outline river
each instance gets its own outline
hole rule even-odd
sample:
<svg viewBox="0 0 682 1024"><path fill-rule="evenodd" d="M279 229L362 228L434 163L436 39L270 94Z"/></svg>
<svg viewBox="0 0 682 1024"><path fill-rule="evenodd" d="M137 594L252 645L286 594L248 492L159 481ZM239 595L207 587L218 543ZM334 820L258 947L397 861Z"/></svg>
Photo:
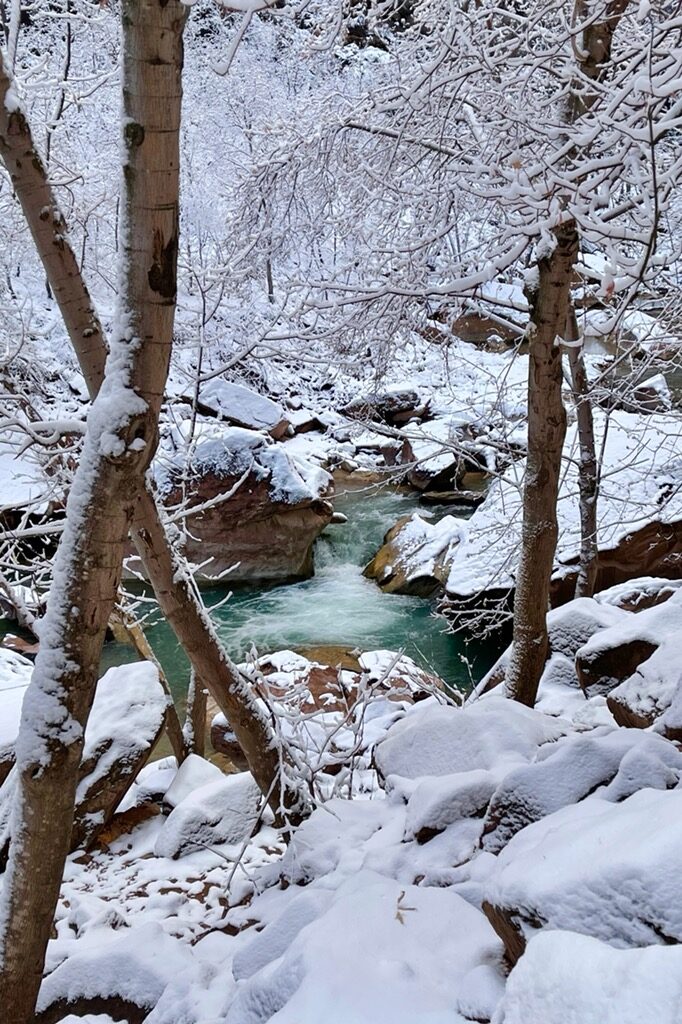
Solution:
<svg viewBox="0 0 682 1024"><path fill-rule="evenodd" d="M315 576L302 582L266 587L234 587L231 597L225 602L228 588L206 590L205 598L223 643L234 660L241 661L254 646L260 655L285 648L306 652L310 648L330 645L363 650L384 649L404 651L420 665L436 673L447 682L466 689L493 663L499 652L498 643L466 644L462 639L446 631L446 620L434 614L433 603L422 598L384 594L374 582L362 576L362 569L382 543L385 533L399 518L416 510L439 517L445 514L468 515L468 510L441 506L429 509L419 506L418 495L375 486L343 492L334 497L335 510L347 515L347 523L329 525L315 545ZM189 665L166 621L152 613L146 633L180 704L186 691ZM112 643L105 646L104 667L132 659L133 655L128 646Z"/></svg>

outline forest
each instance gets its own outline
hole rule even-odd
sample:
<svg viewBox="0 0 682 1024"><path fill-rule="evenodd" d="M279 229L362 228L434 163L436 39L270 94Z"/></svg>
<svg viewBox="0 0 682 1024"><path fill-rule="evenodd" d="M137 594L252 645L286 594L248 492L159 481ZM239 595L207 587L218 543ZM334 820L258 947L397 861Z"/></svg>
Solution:
<svg viewBox="0 0 682 1024"><path fill-rule="evenodd" d="M680 1024L682 993L682 558L682 2L678 0L0 0L0 1024Z"/></svg>

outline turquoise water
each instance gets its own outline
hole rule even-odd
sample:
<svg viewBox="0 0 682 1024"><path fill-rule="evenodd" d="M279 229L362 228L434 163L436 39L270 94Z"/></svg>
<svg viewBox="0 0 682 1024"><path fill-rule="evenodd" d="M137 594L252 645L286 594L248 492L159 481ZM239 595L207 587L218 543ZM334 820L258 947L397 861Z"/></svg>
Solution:
<svg viewBox="0 0 682 1024"><path fill-rule="evenodd" d="M361 571L382 543L385 532L401 517L418 508L423 515L468 514L463 508L419 508L417 495L373 487L338 495L334 507L348 517L347 523L330 525L316 543L314 577L306 581L266 588L236 587L226 604L227 589L208 590L205 595L219 634L231 657L240 662L253 647L260 655L284 648L298 649L324 645L341 645L346 648L402 650L422 666L434 671L447 682L466 688L492 664L499 652L497 644L465 644L461 638L446 632L446 621L433 613L432 603L422 598L384 594L374 582L363 577ZM166 621L153 617L146 633L179 701L183 698L187 685L189 665ZM104 653L104 667L130 660L132 653L125 645L108 644ZM462 656L472 659L471 673Z"/></svg>

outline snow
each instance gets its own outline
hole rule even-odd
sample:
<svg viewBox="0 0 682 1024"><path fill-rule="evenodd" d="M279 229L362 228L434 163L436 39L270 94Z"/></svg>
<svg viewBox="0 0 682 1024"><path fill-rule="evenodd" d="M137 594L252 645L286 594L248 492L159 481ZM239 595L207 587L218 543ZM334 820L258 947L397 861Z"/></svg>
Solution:
<svg viewBox="0 0 682 1024"><path fill-rule="evenodd" d="M663 603L626 616L622 622L597 633L577 651L577 657L588 665L609 651L616 651L620 647L637 642L650 643L654 649L653 653L643 661L631 676L616 686L611 684L610 696L646 719L653 720L669 707L682 679L682 670L679 664L678 641L682 620L682 590L674 589L672 595Z"/></svg>
<svg viewBox="0 0 682 1024"><path fill-rule="evenodd" d="M239 984L225 1024L256 1024L272 1018L280 1024L318 1024L322 1018L329 1024L372 1024L383 1019L397 1024L456 1024L465 1020L457 1010L460 991L465 1004L475 997L476 979L467 979L483 960L499 961L500 944L482 914L453 892L403 885L365 869L343 882L334 893L331 908L297 932L285 953ZM278 954L280 930L275 928L273 955ZM440 970L440 958L450 966L447 971ZM267 943L269 925L263 933L263 944Z"/></svg>
<svg viewBox="0 0 682 1024"><path fill-rule="evenodd" d="M194 754L189 754L174 774L173 781L165 792L164 800L170 807L175 808L195 790L211 783L221 781L224 774L214 765L205 759Z"/></svg>
<svg viewBox="0 0 682 1024"><path fill-rule="evenodd" d="M271 430L281 424L286 417L283 408L277 403L267 397L241 385L229 382L219 378L215 378L202 386L199 393L200 401L214 410L219 416L240 426L256 430Z"/></svg>
<svg viewBox="0 0 682 1024"><path fill-rule="evenodd" d="M245 772L231 776L222 776L193 790L179 802L163 825L156 842L155 849L156 856L175 858L212 846L238 844L248 837L256 825L262 801L261 793L250 773Z"/></svg>
<svg viewBox="0 0 682 1024"><path fill-rule="evenodd" d="M267 480L271 500L291 505L318 499L331 490L331 476L317 464L296 453L289 455L286 448L260 432L239 427L229 427L210 421L198 425L191 452L190 472L193 479L212 474L230 479L251 473L256 480ZM168 494L176 484L184 469L186 421L170 433L155 466L155 478L162 493ZM179 449L171 453L171 443Z"/></svg>
<svg viewBox="0 0 682 1024"><path fill-rule="evenodd" d="M423 829L439 832L458 820L468 817L478 817L484 812L495 790L495 778L491 772L479 768L444 776L422 777L413 790L407 803L406 838L416 838Z"/></svg>
<svg viewBox="0 0 682 1024"><path fill-rule="evenodd" d="M0 647L0 757L7 754L15 742L19 728L23 699L33 671L33 664L22 656L5 648Z"/></svg>
<svg viewBox="0 0 682 1024"><path fill-rule="evenodd" d="M616 947L643 946L666 941L682 942L682 904L680 900L679 851L682 840L682 790L661 791L643 788L619 804L596 799L567 806L521 830L499 854L485 888L485 898L495 906L508 908L518 915L527 937L541 926L580 932L605 941Z"/></svg>
<svg viewBox="0 0 682 1024"><path fill-rule="evenodd" d="M652 522L670 523L682 519L682 490L679 486L681 466L677 440L680 431L675 420L661 415L642 416L614 411L610 416L605 443L600 493L598 539L600 550L612 551L623 539ZM524 465L521 461L513 464L503 477L494 481L484 502L467 522L462 522L460 543L451 548L446 591L459 597L476 594L488 587L513 587L521 525L522 480ZM574 569L580 545L580 528L577 495L577 428L569 425L564 452L574 458L563 471L558 505L559 537L555 559L555 574L562 575ZM595 409L595 428L597 451L601 449L606 422L604 415Z"/></svg>
<svg viewBox="0 0 682 1024"><path fill-rule="evenodd" d="M469 705L463 709L434 705L431 699L421 702L407 713L375 750L375 762L384 779L394 775L413 779L423 776L444 776L459 772L506 767L530 760L542 744L555 741L566 731L566 726L521 705L511 703L500 697L491 697Z"/></svg>
<svg viewBox="0 0 682 1024"><path fill-rule="evenodd" d="M682 775L682 754L671 744L663 741L658 737L632 730L611 730L597 729L587 735L567 736L551 747L541 749L535 762L509 771L492 796L484 824L482 846L486 850L498 854L515 834L532 822L545 817L564 806L577 803L590 796L616 801L625 799L644 783L651 788L666 789L676 786Z"/></svg>
<svg viewBox="0 0 682 1024"><path fill-rule="evenodd" d="M679 1024L682 998L682 950L678 947L651 946L624 950L585 936L562 930L542 932L532 938L523 957L509 977L504 996L492 1024L650 1024Z"/></svg>
<svg viewBox="0 0 682 1024"><path fill-rule="evenodd" d="M89 943L69 957L48 976L41 987L38 1005L38 1012L60 999L72 1002L76 999L119 996L140 1006L151 1009L175 973L185 968L186 960L183 952L159 924L150 922L113 935L103 928L97 937L91 934Z"/></svg>

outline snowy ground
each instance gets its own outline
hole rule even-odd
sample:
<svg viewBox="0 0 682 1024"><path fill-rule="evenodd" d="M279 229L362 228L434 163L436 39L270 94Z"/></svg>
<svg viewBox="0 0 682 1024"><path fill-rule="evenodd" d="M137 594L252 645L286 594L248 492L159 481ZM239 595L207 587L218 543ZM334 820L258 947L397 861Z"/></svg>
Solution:
<svg viewBox="0 0 682 1024"><path fill-rule="evenodd" d="M192 756L178 773L171 759L145 767L96 849L69 857L41 998L42 1009L61 1007L63 1022L96 1024L144 1019L147 1024L390 1024L490 1022L497 1024L678 1024L682 933L680 904L682 752L665 734L664 714L648 729L617 728L602 695L584 696L575 671L557 671L557 657L572 666L617 628L623 636L645 635L661 651L677 634L678 587L648 580L575 602L553 613L550 629L555 654L541 685L539 710L527 709L493 692L459 707L434 695L413 705L380 697L363 711L371 725L358 759L354 799L330 796L285 844L263 811L248 774L225 776L213 765ZM277 693L310 673L310 662L285 652L271 660ZM323 706L311 738L339 725ZM649 611L629 611L635 591L641 602L668 597ZM366 661L370 675L390 663L385 652ZM4 663L4 678L24 682L16 661ZM300 707L306 693L294 687Z"/></svg>

